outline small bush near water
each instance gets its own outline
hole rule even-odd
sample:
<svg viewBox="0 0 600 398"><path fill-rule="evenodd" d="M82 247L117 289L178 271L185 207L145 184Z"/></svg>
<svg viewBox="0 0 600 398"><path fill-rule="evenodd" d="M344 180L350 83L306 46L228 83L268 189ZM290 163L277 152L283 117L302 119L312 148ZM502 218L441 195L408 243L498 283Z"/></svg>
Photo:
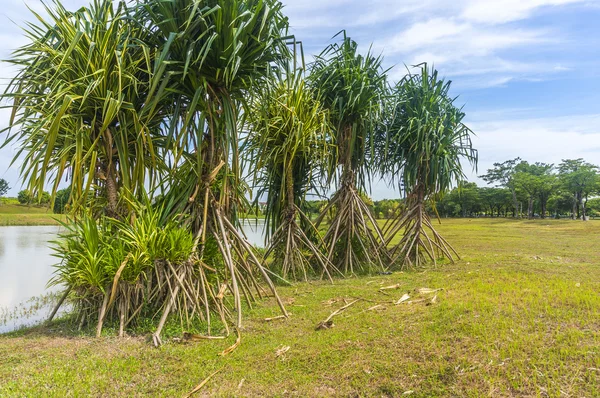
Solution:
<svg viewBox="0 0 600 398"><path fill-rule="evenodd" d="M216 312L223 323L229 313L225 295L227 284L220 282L221 278L210 259L199 261L196 248L197 244L191 232L172 221L160 224L160 211L140 207L130 223L106 217L97 221L88 215L63 225L67 229L54 244L55 256L62 259L50 284L64 286L73 303L80 326L95 322L97 335L101 334L104 322L119 324L119 334L123 335L126 328L133 327L142 317L151 319L157 329L155 344L170 312L177 312L184 326L189 328L199 320L206 324L210 323L211 312ZM218 292L212 290L215 285Z"/></svg>

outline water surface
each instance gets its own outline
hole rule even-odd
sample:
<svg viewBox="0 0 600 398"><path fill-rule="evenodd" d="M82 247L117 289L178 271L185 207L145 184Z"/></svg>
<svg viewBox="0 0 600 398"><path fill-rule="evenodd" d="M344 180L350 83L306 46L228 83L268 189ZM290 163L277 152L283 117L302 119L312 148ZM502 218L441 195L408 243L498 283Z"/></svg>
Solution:
<svg viewBox="0 0 600 398"><path fill-rule="evenodd" d="M28 300L56 290L58 288L47 289L46 285L53 273L53 266L58 260L51 255L49 241L56 239L60 227L54 226L10 226L8 227L0 227L0 310L5 316L7 312L14 312L17 306L24 311ZM47 308L41 308L38 314L31 313L27 319L18 319L0 320L0 332L5 332L13 329L21 325L39 321L48 313Z"/></svg>

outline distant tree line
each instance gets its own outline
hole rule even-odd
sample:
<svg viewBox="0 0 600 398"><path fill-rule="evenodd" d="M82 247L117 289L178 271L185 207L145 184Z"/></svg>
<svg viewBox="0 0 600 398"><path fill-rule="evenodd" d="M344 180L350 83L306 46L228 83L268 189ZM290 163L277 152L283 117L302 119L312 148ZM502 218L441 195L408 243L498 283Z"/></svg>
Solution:
<svg viewBox="0 0 600 398"><path fill-rule="evenodd" d="M582 159L566 159L557 165L537 162L532 164L519 158L515 158L501 163L495 163L493 167L480 177L490 184L494 184L497 189L504 189L505 194L498 191L489 191L481 197L481 202L496 208L501 207L513 217L544 218L550 215L555 217L568 216L574 219L586 220L588 216L597 214L599 210L596 197L600 195L600 175L598 166L589 163ZM508 193L510 204L506 204L506 192ZM476 209L469 208L472 213Z"/></svg>
<svg viewBox="0 0 600 398"><path fill-rule="evenodd" d="M569 217L573 219L583 219L600 216L600 168L581 159L572 159L564 160L557 165L538 162L532 163L517 158L500 163L496 163L481 178L492 186L480 187L474 182L461 181L457 187L428 205L428 211L441 217L513 217L526 218ZM404 204L404 199L385 199L367 202L377 219L390 219L396 216ZM306 214L317 216L327 203L324 199L319 201L307 201Z"/></svg>

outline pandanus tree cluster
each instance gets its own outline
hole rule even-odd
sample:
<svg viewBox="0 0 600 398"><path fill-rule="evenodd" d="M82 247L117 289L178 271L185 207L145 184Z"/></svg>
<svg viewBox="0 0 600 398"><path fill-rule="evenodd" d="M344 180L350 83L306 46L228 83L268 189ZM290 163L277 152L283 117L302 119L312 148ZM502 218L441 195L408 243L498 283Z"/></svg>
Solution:
<svg viewBox="0 0 600 398"><path fill-rule="evenodd" d="M360 52L357 43L343 33L306 67L298 59L297 42L287 34L288 21L278 0L141 0L131 3L96 0L90 6L71 12L57 2L25 30L29 43L15 51L10 61L20 70L3 96L11 102L12 114L6 144L16 142L22 177L32 192L40 192L51 181L54 198L63 179L72 184L69 209L73 218L56 250L61 262L52 283L66 286L65 295L75 299L81 324L96 320L99 335L106 320L119 322L121 331L144 315L159 320L154 338L156 345L170 314L176 313L188 329L203 324L211 335L211 319L216 318L225 333L242 325L242 310L261 297L274 296L284 316L288 315L271 279L307 279L312 276L333 277L421 264L423 256L454 258L451 246L435 231L425 207L463 176L460 157L477 161L462 114L448 94L450 86L424 65L391 88L381 56ZM382 230L364 200L373 179L382 177L402 187L406 204L396 220ZM265 199L267 252L261 257L240 232L239 214L248 212L251 186L257 201ZM314 223L305 213L307 195L325 195L331 189L335 193ZM390 245L396 235L402 236L399 244Z"/></svg>

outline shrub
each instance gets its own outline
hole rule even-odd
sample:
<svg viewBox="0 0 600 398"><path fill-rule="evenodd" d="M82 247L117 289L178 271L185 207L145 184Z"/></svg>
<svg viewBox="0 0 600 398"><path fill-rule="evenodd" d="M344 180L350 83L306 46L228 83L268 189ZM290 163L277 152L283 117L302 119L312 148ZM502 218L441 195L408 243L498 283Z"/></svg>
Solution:
<svg viewBox="0 0 600 398"><path fill-rule="evenodd" d="M193 302L185 302L191 297L197 297L203 283L208 280L195 255L195 244L193 235L189 230L171 222L160 224L161 212L150 209L140 208L131 223L105 217L97 221L88 214L64 224L65 230L53 247L57 257L62 258L49 285L61 285L69 290L79 316L88 321L98 321L98 335L104 320L111 322L120 322L122 330L139 319L142 314L156 315L164 310L172 298L178 302L177 310L183 319L189 319L201 309L205 314L202 296Z"/></svg>
<svg viewBox="0 0 600 398"><path fill-rule="evenodd" d="M18 198L17 198L20 204L30 204L31 202L31 195L30 191L26 190L23 190L18 193Z"/></svg>

